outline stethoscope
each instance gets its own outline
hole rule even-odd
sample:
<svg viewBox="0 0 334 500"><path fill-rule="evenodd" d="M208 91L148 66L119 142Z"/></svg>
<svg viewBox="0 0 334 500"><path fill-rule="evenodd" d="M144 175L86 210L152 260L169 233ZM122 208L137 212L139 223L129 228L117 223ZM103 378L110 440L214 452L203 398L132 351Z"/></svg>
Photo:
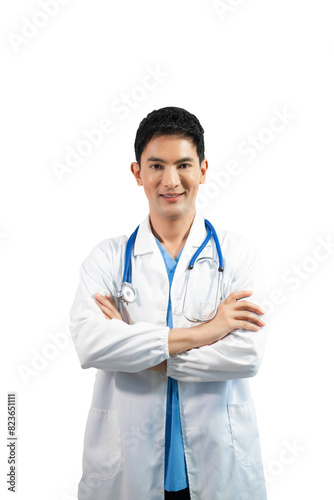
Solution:
<svg viewBox="0 0 334 500"><path fill-rule="evenodd" d="M195 322L205 322L211 320L216 315L219 298L219 291L221 287L224 269L223 264L223 258L219 241L215 230L211 223L206 219L204 219L207 232L207 234L203 242L191 259L188 265L187 270L186 284L183 305L183 314L188 321ZM210 317L205 319L202 319L194 317L187 317L185 309L188 286L190 275L190 271L194 268L195 262L207 244L211 237L213 235L219 260L218 273L218 280L215 301L215 306L214 311ZM131 255L135 240L139 227L139 225L128 239L125 252L125 262L121 287L116 296L119 302L128 304L136 301L137 296L136 291L131 282L132 271L131 270Z"/></svg>

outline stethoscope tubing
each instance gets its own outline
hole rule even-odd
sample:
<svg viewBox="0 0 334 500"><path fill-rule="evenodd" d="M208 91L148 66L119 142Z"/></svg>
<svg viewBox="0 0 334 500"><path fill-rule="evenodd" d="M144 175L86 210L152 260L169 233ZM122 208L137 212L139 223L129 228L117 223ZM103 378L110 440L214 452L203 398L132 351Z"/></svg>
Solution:
<svg viewBox="0 0 334 500"><path fill-rule="evenodd" d="M222 273L224 269L224 263L220 245L217 234L212 224L206 219L204 219L207 232L205 239L192 257L188 265L187 270L186 286L185 290L183 306L183 314L189 321L196 322L201 322L208 321L214 317L216 313L218 305L218 296L222 278ZM196 260L211 238L211 234L213 236L219 260L219 265L218 269L219 273L214 312L210 318L203 320L196 318L189 319L185 313L185 304L187 293L190 272L194 267ZM139 224L134 232L130 236L127 243L125 253L125 259L121 289L118 293L117 296L120 302L127 302L124 299L124 293L122 293L122 288L124 285L133 289L134 299L135 300L136 295L131 282L132 280L132 276L131 257L132 251L139 227Z"/></svg>
<svg viewBox="0 0 334 500"><path fill-rule="evenodd" d="M122 281L130 284L132 279L132 274L131 257L132 249L134 245L134 242L139 228L139 224L132 234L129 238L126 246L125 259L124 270L123 275L123 279Z"/></svg>

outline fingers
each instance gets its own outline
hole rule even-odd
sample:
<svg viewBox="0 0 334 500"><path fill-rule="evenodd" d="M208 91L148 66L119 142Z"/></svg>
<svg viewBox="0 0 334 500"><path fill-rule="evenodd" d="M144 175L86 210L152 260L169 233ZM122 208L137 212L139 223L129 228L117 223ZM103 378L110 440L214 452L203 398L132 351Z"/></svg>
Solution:
<svg viewBox="0 0 334 500"><path fill-rule="evenodd" d="M119 312L114 303L110 295L111 294L106 293L106 297L105 297L97 292L96 291L95 296L96 300L95 301L104 314L107 320L108 319L112 319L119 316Z"/></svg>
<svg viewBox="0 0 334 500"><path fill-rule="evenodd" d="M243 310L235 314L235 320L239 321L242 320L246 320L247 322L255 324L261 327L265 326L266 323L256 314L251 313L246 310Z"/></svg>
<svg viewBox="0 0 334 500"><path fill-rule="evenodd" d="M95 294L95 298L103 305L108 308L112 310L116 310L117 309L110 295L107 292L105 297L101 294L97 292ZM99 303L98 305L100 305Z"/></svg>
<svg viewBox="0 0 334 500"><path fill-rule="evenodd" d="M265 314L266 311L264 310L258 305L252 302L244 300L243 300L235 303L234 308L237 310L247 310L255 312L258 314L262 315Z"/></svg>
<svg viewBox="0 0 334 500"><path fill-rule="evenodd" d="M250 296L253 292L254 291L239 291L231 293L225 300L225 303L231 303L244 297Z"/></svg>
<svg viewBox="0 0 334 500"><path fill-rule="evenodd" d="M253 323L245 321L237 321L237 324L236 329L241 329L255 331L259 331L261 327Z"/></svg>
<svg viewBox="0 0 334 500"><path fill-rule="evenodd" d="M259 305L247 300L239 300L245 297L252 295L252 291L243 290L231 293L223 303L219 304L218 309L218 317L228 322L228 323L232 329L242 329L246 330L257 331L266 325L266 324L260 316L266 313Z"/></svg>
<svg viewBox="0 0 334 500"><path fill-rule="evenodd" d="M104 317L107 319L111 319L115 316L112 315L114 314L111 308L111 304L109 302L109 307L106 307L105 302L106 299L100 294L96 292L95 297L99 300L95 300L96 303L104 314Z"/></svg>
<svg viewBox="0 0 334 500"><path fill-rule="evenodd" d="M114 315L112 311L104 306L100 304L98 304L99 307L102 311L103 312L106 319L113 319Z"/></svg>
<svg viewBox="0 0 334 500"><path fill-rule="evenodd" d="M103 295L102 295L98 293L94 294L97 300L95 300L96 303L104 314L105 318L108 319L117 319L123 321L122 315L121 314L115 305L111 296L107 291L105 298Z"/></svg>

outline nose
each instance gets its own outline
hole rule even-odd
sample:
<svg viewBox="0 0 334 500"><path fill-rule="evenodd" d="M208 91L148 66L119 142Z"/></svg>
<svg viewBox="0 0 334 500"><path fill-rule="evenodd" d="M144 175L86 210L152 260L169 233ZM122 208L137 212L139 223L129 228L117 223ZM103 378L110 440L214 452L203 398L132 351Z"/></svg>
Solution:
<svg viewBox="0 0 334 500"><path fill-rule="evenodd" d="M173 188L177 187L180 183L179 174L178 176L177 168L173 166L169 166L164 169L163 182L164 187Z"/></svg>

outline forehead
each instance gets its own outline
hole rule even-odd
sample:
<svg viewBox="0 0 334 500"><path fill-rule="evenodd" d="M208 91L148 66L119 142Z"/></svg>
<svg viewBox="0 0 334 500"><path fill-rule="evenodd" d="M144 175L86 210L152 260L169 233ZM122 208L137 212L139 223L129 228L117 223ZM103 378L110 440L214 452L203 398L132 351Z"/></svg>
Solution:
<svg viewBox="0 0 334 500"><path fill-rule="evenodd" d="M168 162L173 162L184 157L191 157L194 161L198 159L196 146L193 143L191 138L178 135L163 135L151 139L144 148L142 155L142 160L146 160L150 157L158 157Z"/></svg>

